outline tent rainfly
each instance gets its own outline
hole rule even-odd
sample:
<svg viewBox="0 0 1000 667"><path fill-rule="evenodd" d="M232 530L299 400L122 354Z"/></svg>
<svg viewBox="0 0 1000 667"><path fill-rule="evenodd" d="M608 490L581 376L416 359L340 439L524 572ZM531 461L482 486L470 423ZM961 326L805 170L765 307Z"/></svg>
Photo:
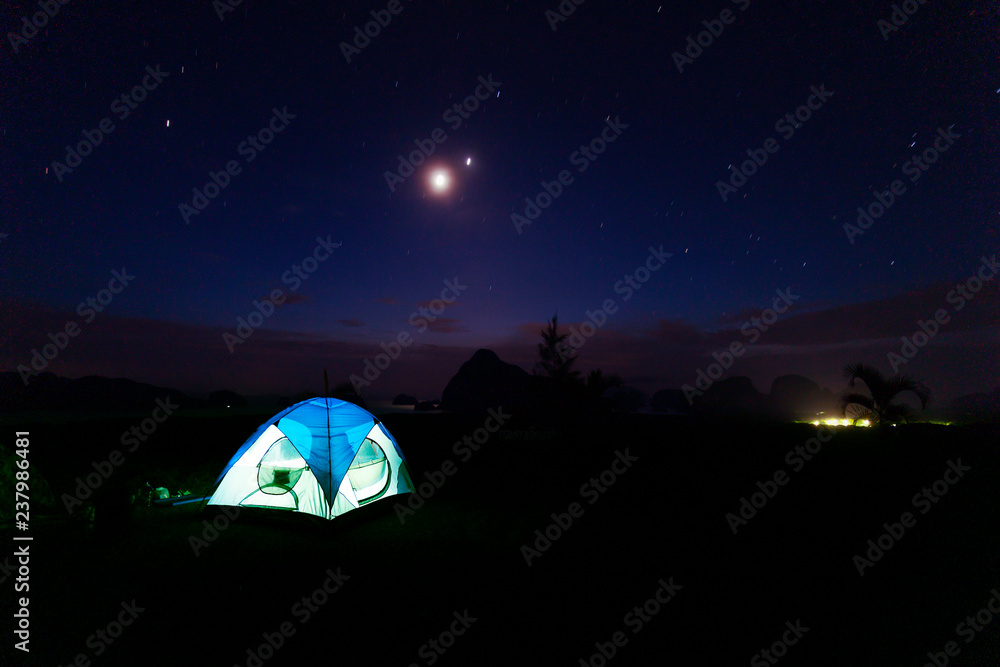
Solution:
<svg viewBox="0 0 1000 667"><path fill-rule="evenodd" d="M216 482L216 488L208 501L208 505L218 505L277 509L304 513L331 519L381 498L414 491L404 457L395 440L377 418L356 405L333 398L314 398L293 405L268 420L244 443L227 464Z"/></svg>

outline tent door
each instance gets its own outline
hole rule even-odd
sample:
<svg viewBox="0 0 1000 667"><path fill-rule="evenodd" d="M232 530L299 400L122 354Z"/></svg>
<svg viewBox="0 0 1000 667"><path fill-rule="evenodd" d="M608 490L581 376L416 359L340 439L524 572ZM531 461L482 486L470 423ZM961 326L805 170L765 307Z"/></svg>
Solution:
<svg viewBox="0 0 1000 667"><path fill-rule="evenodd" d="M373 440L366 438L346 473L354 490L359 506L380 498L388 490L391 479L391 467L382 448Z"/></svg>
<svg viewBox="0 0 1000 667"><path fill-rule="evenodd" d="M258 463L258 471L257 480L259 490L268 495L282 495L290 492L294 496L292 490L308 467L305 461L286 436L274 442Z"/></svg>

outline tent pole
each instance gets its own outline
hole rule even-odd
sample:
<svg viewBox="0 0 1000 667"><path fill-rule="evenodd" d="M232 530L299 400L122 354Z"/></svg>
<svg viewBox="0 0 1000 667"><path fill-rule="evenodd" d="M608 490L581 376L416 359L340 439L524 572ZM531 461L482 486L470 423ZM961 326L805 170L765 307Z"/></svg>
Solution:
<svg viewBox="0 0 1000 667"><path fill-rule="evenodd" d="M330 409L329 397L323 397L326 404L326 412L328 435L328 461L330 461L328 476L329 478L328 488L330 488L330 493L333 494L333 498L328 498L328 501L331 505L331 509L338 493L339 493L339 489L333 489L332 482L332 448L329 413ZM324 375L326 378L326 372L324 369Z"/></svg>

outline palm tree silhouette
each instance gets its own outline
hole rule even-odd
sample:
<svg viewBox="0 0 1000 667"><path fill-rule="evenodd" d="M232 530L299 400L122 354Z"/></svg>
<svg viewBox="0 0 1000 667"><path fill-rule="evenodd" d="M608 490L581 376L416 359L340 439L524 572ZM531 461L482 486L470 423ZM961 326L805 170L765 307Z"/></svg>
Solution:
<svg viewBox="0 0 1000 667"><path fill-rule="evenodd" d="M849 409L855 423L861 419L867 419L874 425L893 424L913 419L915 411L911 406L901 402L894 402L900 395L909 392L917 396L921 405L921 410L925 409L930 398L930 391L924 384L908 376L898 375L886 378L874 367L861 363L845 366L844 374L849 380L849 386L854 387L858 380L862 381L868 389L869 395L851 392L846 393L839 399L842 416L847 417Z"/></svg>

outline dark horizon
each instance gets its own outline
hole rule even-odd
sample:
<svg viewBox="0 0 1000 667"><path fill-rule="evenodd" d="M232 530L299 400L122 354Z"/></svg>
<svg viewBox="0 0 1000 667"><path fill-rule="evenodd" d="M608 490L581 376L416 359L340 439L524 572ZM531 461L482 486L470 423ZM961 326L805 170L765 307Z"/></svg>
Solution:
<svg viewBox="0 0 1000 667"><path fill-rule="evenodd" d="M42 371L71 379L92 376L122 378L202 396L224 388L245 396L295 395L307 391L321 392L325 369L331 386L360 379L362 393L368 400L389 400L399 394L411 394L422 400L439 399L446 384L480 347L399 345L397 358L393 358L395 336L384 339L385 347L276 336L266 331L257 332L246 343L256 342L259 349L243 355L242 363L229 365L224 374L209 371L209 364L219 356L210 350L199 352L196 346L205 334L189 327L142 321L112 321L93 329L96 340L69 338L69 343ZM621 376L624 384L651 394L663 389L678 390L685 386L699 388L698 377L715 377L719 359L734 341L749 341L737 327L706 333L690 328L668 332L685 343L665 348L655 335L629 338L625 333L605 328L589 339L581 333L581 322L559 323L559 330L583 340L576 367L584 374L596 369ZM748 376L761 394L768 394L775 378L792 375L804 376L837 395L847 389L843 366L867 357L858 349L877 349L892 339L886 335L850 345L796 343L796 336L811 336L861 308L809 313L776 322L773 346L747 345L745 354L735 357L720 379ZM943 409L957 397L994 391L999 386L989 367L973 363L976 354L988 354L987 341L978 352L973 348L951 350L951 355L932 356L948 370L963 369L962 381L950 383L941 375L915 375L897 361L901 373L917 377L931 388L931 410ZM524 324L516 335L499 345L483 346L497 353L502 361L519 366L531 374L537 361L538 333L546 323ZM136 369L132 359L141 358L146 341L153 339L176 347L176 354L190 360L184 369L175 366L167 354L160 366ZM109 361L102 354L101 336L113 337L121 357ZM650 375L654 355L661 354L660 362L677 361L677 367L659 376ZM702 364L686 374L684 362L701 354ZM826 356L828 348L849 348L833 361ZM74 362L61 364L63 354L75 346ZM873 364L888 375L894 374L890 362ZM620 364L622 348L628 350L626 371ZM269 356L281 359L280 369L265 361ZM775 364L773 356L784 352L785 365ZM59 321L59 313L49 313L48 323ZM376 365L391 360L385 371ZM22 369L21 378L34 379Z"/></svg>

